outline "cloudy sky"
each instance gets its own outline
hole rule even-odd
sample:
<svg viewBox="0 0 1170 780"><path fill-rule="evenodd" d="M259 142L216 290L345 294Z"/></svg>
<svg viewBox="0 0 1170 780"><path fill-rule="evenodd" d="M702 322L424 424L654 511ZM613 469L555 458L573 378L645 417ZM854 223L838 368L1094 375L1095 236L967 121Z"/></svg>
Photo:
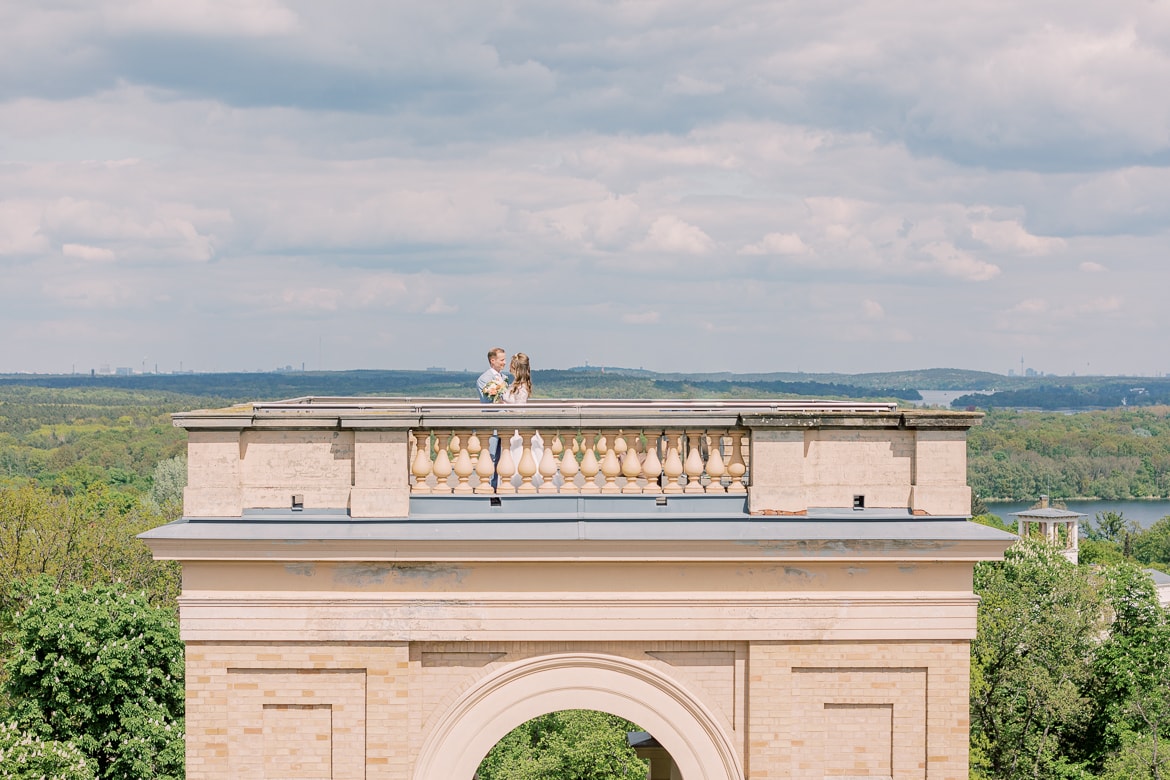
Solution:
<svg viewBox="0 0 1170 780"><path fill-rule="evenodd" d="M695 2L280 0L0 0L0 371L213 370L480 367L489 346L527 351L537 369L612 364L666 371L874 371L951 366L1005 372L1021 364L1051 373L1170 373L1170 0Z"/></svg>

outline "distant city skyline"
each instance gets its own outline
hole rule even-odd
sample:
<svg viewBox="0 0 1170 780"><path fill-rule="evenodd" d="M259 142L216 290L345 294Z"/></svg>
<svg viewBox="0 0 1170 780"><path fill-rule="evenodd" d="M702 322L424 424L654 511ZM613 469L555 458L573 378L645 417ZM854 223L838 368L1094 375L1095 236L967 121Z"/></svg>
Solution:
<svg viewBox="0 0 1170 780"><path fill-rule="evenodd" d="M314 368L307 365L295 366L288 364L282 366L232 369L183 369L166 370L156 367L144 370L131 366L102 365L82 370L75 366L66 372L0 371L0 375L34 375L67 376L91 375L98 376L147 376L237 373L285 373L338 372L369 370L435 372L478 373L479 367L455 367L439 366L417 367L358 367L347 369L326 369ZM855 375L938 369L951 369L980 371L984 369L967 369L961 366L924 367L920 369L894 369L870 372L838 371L814 372L786 371L763 372L759 371L721 371L717 372L691 371L685 372L649 369L642 367L585 363L578 366L548 366L549 370L592 370L645 371L663 374L686 373L697 375L712 373L728 373L741 375L764 373L821 375ZM1023 374L1011 368L1006 371L986 371L1006 378L1083 377L1097 377L1166 378L1167 372L1118 374L1060 374L1033 369L1028 367Z"/></svg>
<svg viewBox="0 0 1170 780"><path fill-rule="evenodd" d="M0 372L67 373L105 366L219 372L304 364L309 370L483 367L489 346L528 352L535 369L606 363L664 372L861 373L954 366L1006 374L1020 363L1049 374L1152 376L1169 371L1170 113L1170 7L1166 3L852 2L843 4L534 2L418 4L284 0L205 0L194 4L117 0L64 0L52 4L8 3L0 18Z"/></svg>

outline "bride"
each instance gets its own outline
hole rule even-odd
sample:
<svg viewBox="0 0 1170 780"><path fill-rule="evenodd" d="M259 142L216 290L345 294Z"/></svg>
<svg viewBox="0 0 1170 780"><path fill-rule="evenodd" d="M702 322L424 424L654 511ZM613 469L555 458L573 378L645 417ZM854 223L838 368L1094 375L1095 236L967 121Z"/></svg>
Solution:
<svg viewBox="0 0 1170 780"><path fill-rule="evenodd" d="M512 385L504 392L503 403L513 405L526 405L531 393L531 378L529 358L524 352L517 352L511 360L510 372L513 376ZM513 464L517 470L512 479L512 483L518 487L522 482L519 467L523 452L523 440L517 429L509 443ZM531 453L535 463L539 465L544 449L543 441L538 432L534 432L530 444ZM541 481L541 474L535 473L531 484L538 486Z"/></svg>
<svg viewBox="0 0 1170 780"><path fill-rule="evenodd" d="M511 360L510 371L513 376L512 385L504 392L503 403L525 405L531 393L531 379L529 359L525 353L517 352Z"/></svg>

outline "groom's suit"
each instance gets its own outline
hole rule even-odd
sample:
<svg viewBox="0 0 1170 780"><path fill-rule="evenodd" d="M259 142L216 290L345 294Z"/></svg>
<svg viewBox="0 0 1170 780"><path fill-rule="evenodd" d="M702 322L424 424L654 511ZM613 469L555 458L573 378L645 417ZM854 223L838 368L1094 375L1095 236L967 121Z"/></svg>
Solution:
<svg viewBox="0 0 1170 780"><path fill-rule="evenodd" d="M484 393L484 389L492 380L497 380L506 385L507 379L503 373L490 367L479 376L476 383L481 404L490 404L494 401ZM488 449L493 465L493 473L489 483L494 490L498 484L498 476L495 470L499 460L501 451L501 442L498 431L494 430L488 441Z"/></svg>
<svg viewBox="0 0 1170 780"><path fill-rule="evenodd" d="M492 380L497 380L506 384L507 380L505 375L501 372L489 367L489 369L482 373L478 378L476 383L481 403L489 404L493 402L492 399L485 395L484 391L486 387Z"/></svg>

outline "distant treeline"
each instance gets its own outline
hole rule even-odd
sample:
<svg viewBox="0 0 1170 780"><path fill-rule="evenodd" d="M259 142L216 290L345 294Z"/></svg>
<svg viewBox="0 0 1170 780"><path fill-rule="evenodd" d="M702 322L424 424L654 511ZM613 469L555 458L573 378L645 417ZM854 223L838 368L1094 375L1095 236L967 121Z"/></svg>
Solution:
<svg viewBox="0 0 1170 780"><path fill-rule="evenodd" d="M0 385L62 389L76 388L174 394L178 396L202 396L230 403L249 400L273 400L307 396L367 396L476 397L474 386L479 372L453 371L401 371L359 370L332 372L231 373L217 374L153 374L122 376L93 376L85 375L0 377ZM660 379L650 372L629 373L594 370L537 370L532 373L535 398L648 398L659 397L692 398L714 397L737 398L787 396L846 398L889 398L920 401L921 396L916 389L866 386L832 382L749 379Z"/></svg>
<svg viewBox="0 0 1170 780"><path fill-rule="evenodd" d="M952 408L1024 408L1049 410L1105 408L1165 405L1170 404L1170 380L1137 378L1120 382L1112 381L1078 385L1066 384L1040 385L1023 389L1003 390L990 394L970 394L961 396L952 401Z"/></svg>
<svg viewBox="0 0 1170 780"><path fill-rule="evenodd" d="M985 499L1034 500L1040 493L1065 498L1089 497L1113 500L1170 496L1170 409L1161 406L1084 412L1072 415L1053 412L1022 412L1005 409L991 409L981 424L968 433L968 481L975 495Z"/></svg>
<svg viewBox="0 0 1170 780"><path fill-rule="evenodd" d="M923 400L921 394L915 389L862 387L851 385L810 381L738 381L726 380L710 381L694 380L688 381L654 380L653 385L665 395L682 394L700 392L704 395L728 395L741 391L748 390L759 396L786 395L810 397L865 398L883 397L911 401Z"/></svg>

